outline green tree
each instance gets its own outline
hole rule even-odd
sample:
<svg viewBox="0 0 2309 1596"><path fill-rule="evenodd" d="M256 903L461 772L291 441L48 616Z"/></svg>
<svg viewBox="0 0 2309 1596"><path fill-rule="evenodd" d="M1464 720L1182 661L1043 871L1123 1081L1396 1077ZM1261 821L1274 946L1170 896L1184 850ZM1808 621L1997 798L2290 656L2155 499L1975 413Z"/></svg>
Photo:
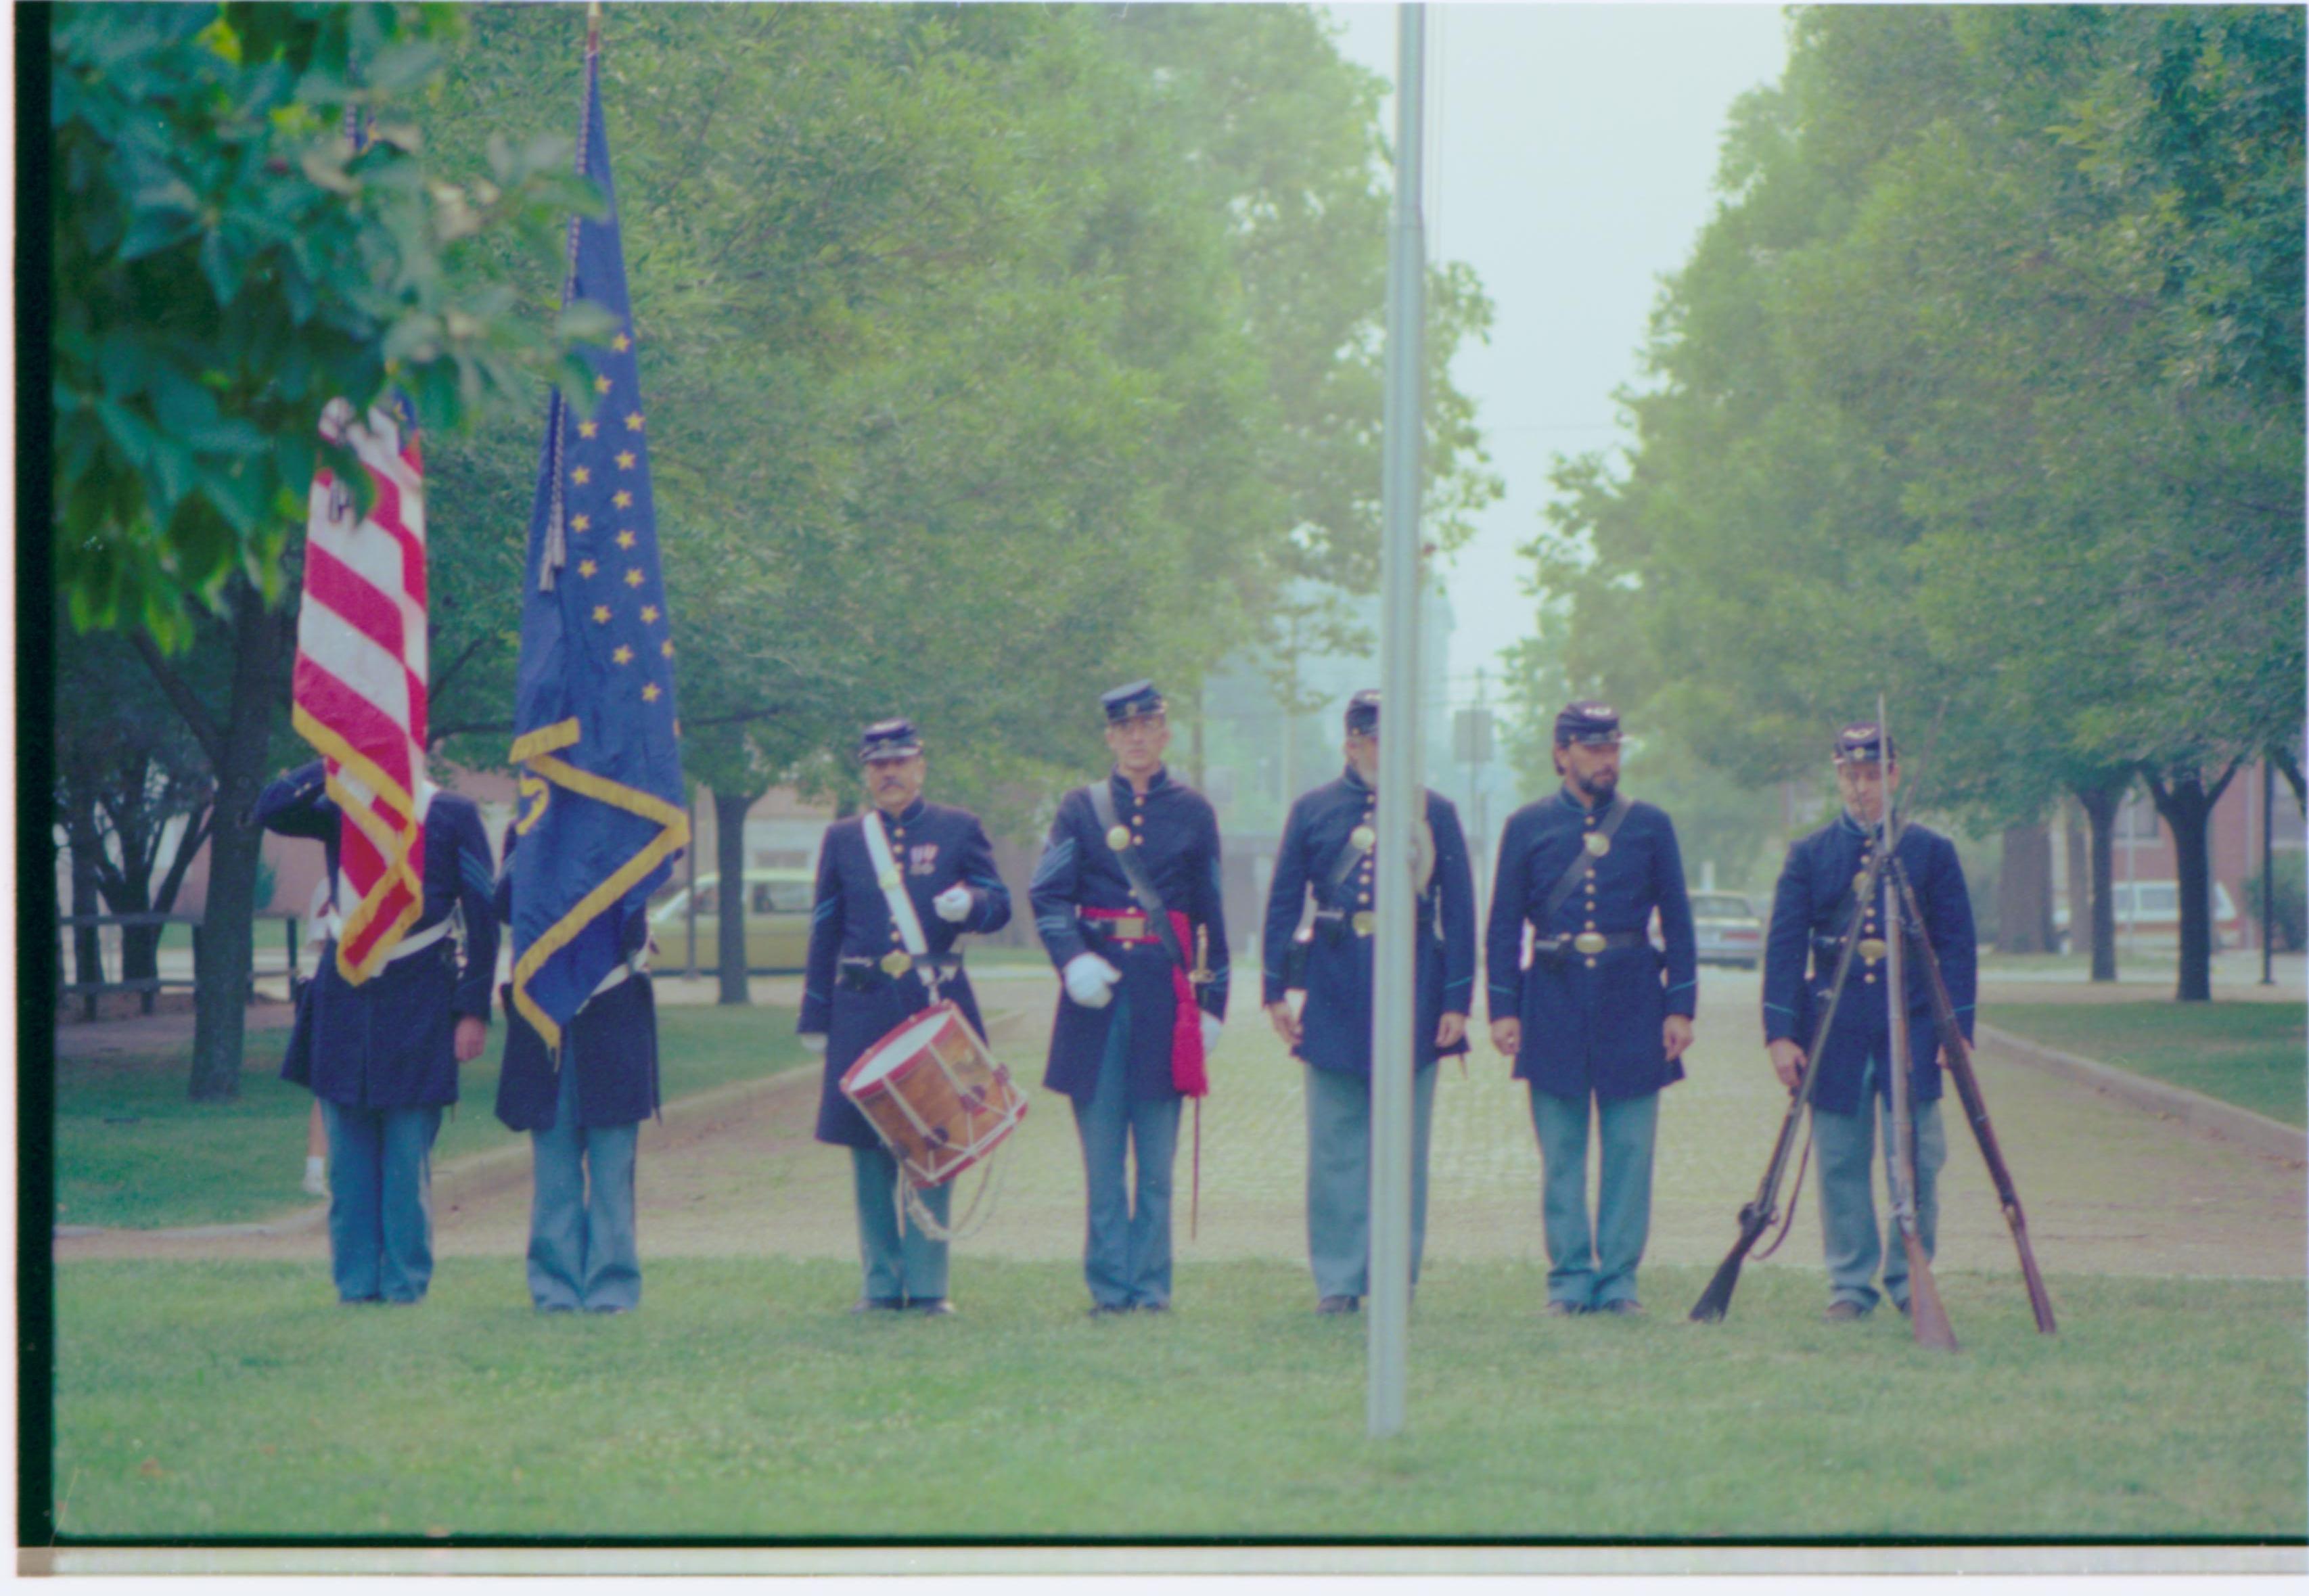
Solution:
<svg viewBox="0 0 2309 1596"><path fill-rule="evenodd" d="M215 784L208 901L199 932L193 1096L228 1098L237 1091L260 837L246 823L287 689L299 533L314 469L334 454L315 432L324 403L340 395L363 406L396 386L436 429L466 424L539 373L566 371L568 343L601 329L584 306L556 320L509 317L505 291L461 278L459 258L481 242L513 236L549 255L561 218L596 197L567 171L567 140L491 146L487 176L459 181L423 154L412 117L463 19L448 7L299 4L59 6L49 30L56 571L74 625L127 634L200 746ZM211 683L177 663L205 636L221 639L229 664ZM344 134L349 117L363 120L370 142L356 154ZM365 493L363 473L340 471Z"/></svg>
<svg viewBox="0 0 2309 1596"><path fill-rule="evenodd" d="M2301 719L2301 20L2295 13L2118 8L1818 8L1797 13L1787 78L1737 108L1719 181L1725 199L1656 316L1645 387L1622 397L1639 440L1623 469L1592 455L1563 465L1552 530L1534 546L1541 581L1570 599L1569 664L1593 666L1725 768L1760 782L1813 758L1820 728L1890 692L1910 733L1938 718L1944 731L1931 790L1981 824L2035 828L2060 789L2076 791L2100 828L2135 769L2149 775L2184 846L2183 996L2204 992L2202 817L2237 758L2282 739Z"/></svg>
<svg viewBox="0 0 2309 1596"><path fill-rule="evenodd" d="M158 692L142 660L118 638L99 634L77 640L56 659L52 691L56 736L54 813L71 851L74 915L168 914L212 822L213 778L182 722ZM160 925L121 926L121 979L134 981L157 978ZM84 983L101 980L96 927L75 931L75 979ZM182 820L170 852L161 853L172 823ZM153 993L147 992L143 1005L151 1012Z"/></svg>
<svg viewBox="0 0 2309 1596"><path fill-rule="evenodd" d="M1194 107L1220 102L1238 58L1207 39L1163 66L1113 17L1081 9L824 7L643 9L613 19L602 73L653 436L660 524L679 643L686 769L714 792L725 873L735 870L743 811L774 781L838 798L852 793L852 739L862 720L904 710L930 736L938 788L1016 833L1097 746L1089 695L1099 683L1154 673L1186 705L1208 664L1258 631L1269 596L1321 546L1327 570L1370 564L1377 496L1377 328L1385 215L1369 82L1342 63L1308 13L1290 11L1302 50L1281 82L1244 85L1239 113L1265 131L1233 146L1258 171L1215 170ZM515 643L508 620L536 438L534 421L497 427L439 456L433 525L440 565L435 653L460 672L435 698L451 752L498 761ZM571 13L511 8L482 14L448 84L445 137L481 109L521 135L567 125L576 110L579 27ZM1466 404L1446 395L1437 447L1470 503L1485 491ZM549 304L555 282L503 249L491 267L527 304ZM1446 282L1454 325L1477 328L1488 308L1463 273ZM1316 202L1267 218L1259 187L1305 181Z"/></svg>

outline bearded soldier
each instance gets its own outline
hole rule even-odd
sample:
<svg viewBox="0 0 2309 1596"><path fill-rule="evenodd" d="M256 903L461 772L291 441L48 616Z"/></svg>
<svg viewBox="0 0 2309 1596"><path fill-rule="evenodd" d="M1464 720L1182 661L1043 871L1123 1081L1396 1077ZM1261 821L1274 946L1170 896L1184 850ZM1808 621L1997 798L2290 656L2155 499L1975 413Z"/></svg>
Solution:
<svg viewBox="0 0 2309 1596"><path fill-rule="evenodd" d="M1294 802L1279 847L1264 927L1265 1007L1276 1029L1302 1063L1307 1108L1309 1249L1321 1314L1353 1314L1368 1289L1371 1049L1379 694L1369 690L1354 694L1345 711L1344 775ZM1457 812L1449 800L1423 788L1413 951L1415 987L1411 1274L1415 1284L1423 1239L1431 1113L1440 1057L1464 1054L1476 963L1473 880ZM1310 890L1316 906L1302 969L1294 970L1294 938ZM1287 1000L1291 987L1306 994L1296 1014Z"/></svg>
<svg viewBox="0 0 2309 1596"><path fill-rule="evenodd" d="M1562 789L1509 817L1500 846L1486 945L1492 1039L1526 1084L1544 1167L1544 1220L1550 1261L1547 1314L1641 1314L1635 1278L1647 1234L1659 1090L1684 1075L1681 1057L1691 1041L1698 986L1694 931L1674 828L1663 811L1618 792L1621 733L1617 713L1602 702L1574 701L1556 717L1553 754ZM1602 1168L1592 1227L1585 1189L1592 1099ZM1656 915L1665 949L1655 949L1647 929ZM1530 933L1530 964L1521 958L1526 927Z"/></svg>

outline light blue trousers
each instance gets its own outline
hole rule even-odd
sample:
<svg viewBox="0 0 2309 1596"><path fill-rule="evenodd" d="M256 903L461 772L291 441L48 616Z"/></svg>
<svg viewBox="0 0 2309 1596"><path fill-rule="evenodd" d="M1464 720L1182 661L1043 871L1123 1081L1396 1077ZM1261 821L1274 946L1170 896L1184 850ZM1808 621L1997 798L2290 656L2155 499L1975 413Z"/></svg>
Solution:
<svg viewBox="0 0 2309 1596"><path fill-rule="evenodd" d="M1182 1098L1176 1096L1134 1101L1128 1091L1129 1000L1118 992L1094 1091L1088 1100L1071 1099L1085 1166L1088 1206L1084 1273L1094 1303L1109 1307L1168 1305L1172 1289L1171 1204L1173 1167ZM1135 1184L1129 1180L1131 1154L1135 1155Z"/></svg>
<svg viewBox="0 0 2309 1596"><path fill-rule="evenodd" d="M526 1279L535 1305L544 1310L619 1311L639 1305L641 1279L636 1242L635 1190L637 1124L583 1129L577 1123L576 1070L566 1062L561 1069L556 1122L550 1129L532 1132L534 1184Z"/></svg>
<svg viewBox="0 0 2309 1596"><path fill-rule="evenodd" d="M1548 1298L1581 1310L1600 1309L1615 1301L1637 1299L1636 1273L1647 1237L1658 1093L1604 1102L1587 1095L1574 1100L1545 1093L1534 1085L1530 1089L1533 1119L1543 1161L1543 1215L1549 1260ZM1591 1228L1587 1199L1587 1168L1591 1100L1594 1104L1600 1168L1595 1220Z"/></svg>
<svg viewBox="0 0 2309 1596"><path fill-rule="evenodd" d="M1307 1111L1308 1156L1307 1198L1310 1260L1319 1297L1362 1297L1369 1294L1371 1097L1369 1077L1303 1065ZM1412 1158L1411 1279L1416 1283L1423 1250L1428 1186L1430 1131L1438 1068L1431 1066L1414 1071Z"/></svg>
<svg viewBox="0 0 2309 1596"><path fill-rule="evenodd" d="M415 1303L425 1296L432 1271L429 1206L429 1153L440 1124L440 1106L368 1110L322 1100L330 1151L329 1228L333 1279L342 1302Z"/></svg>
<svg viewBox="0 0 2309 1596"><path fill-rule="evenodd" d="M1908 1262L1895 1214L1879 1234L1873 1201L1874 1147L1879 1124L1888 1161L1894 1145L1890 1099L1875 1095L1876 1063L1871 1060L1864 1082L1864 1107L1849 1115L1813 1108L1813 1136L1820 1210L1832 1300L1850 1301L1866 1312L1880 1299L1872 1281L1881 1261L1883 1290L1898 1307L1907 1304ZM1937 1175L1947 1157L1939 1101L1911 1104L1916 1139L1916 1210L1919 1236L1928 1261L1936 1244Z"/></svg>
<svg viewBox="0 0 2309 1596"><path fill-rule="evenodd" d="M861 1295L868 1298L919 1303L947 1296L949 1244L930 1238L910 1214L902 1227L895 1189L899 1163L885 1148L851 1148L863 1280ZM953 1190L952 1181L920 1191L921 1200L942 1228L947 1225Z"/></svg>

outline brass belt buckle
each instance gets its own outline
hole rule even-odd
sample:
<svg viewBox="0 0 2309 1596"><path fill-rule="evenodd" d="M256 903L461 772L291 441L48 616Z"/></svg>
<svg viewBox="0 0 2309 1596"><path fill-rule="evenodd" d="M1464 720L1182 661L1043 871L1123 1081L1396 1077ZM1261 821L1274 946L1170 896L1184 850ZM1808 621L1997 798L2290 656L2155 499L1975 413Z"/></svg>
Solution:
<svg viewBox="0 0 2309 1596"><path fill-rule="evenodd" d="M1111 922L1114 935L1124 939L1142 940L1147 936L1147 919L1142 915L1121 916Z"/></svg>
<svg viewBox="0 0 2309 1596"><path fill-rule="evenodd" d="M880 967L886 974L895 978L902 976L911 969L913 962L911 956L904 950L893 950L880 960Z"/></svg>
<svg viewBox="0 0 2309 1596"><path fill-rule="evenodd" d="M1368 937L1373 933L1375 927L1375 915L1371 910L1364 909L1355 911L1351 919L1351 926L1353 933L1359 937Z"/></svg>
<svg viewBox="0 0 2309 1596"><path fill-rule="evenodd" d="M1604 950L1606 945L1606 938L1603 933L1593 932L1585 932L1573 938L1573 948L1581 954L1591 957Z"/></svg>
<svg viewBox="0 0 2309 1596"><path fill-rule="evenodd" d="M1884 940L1871 938L1863 940L1858 943L1857 950L1864 958L1872 965L1883 959L1888 951L1888 944Z"/></svg>

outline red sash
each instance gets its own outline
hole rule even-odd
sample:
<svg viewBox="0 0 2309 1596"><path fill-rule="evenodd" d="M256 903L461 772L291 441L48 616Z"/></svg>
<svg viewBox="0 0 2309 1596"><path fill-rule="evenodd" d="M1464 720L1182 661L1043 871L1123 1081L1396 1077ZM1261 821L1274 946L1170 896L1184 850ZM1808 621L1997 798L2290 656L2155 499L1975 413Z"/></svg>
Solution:
<svg viewBox="0 0 2309 1596"><path fill-rule="evenodd" d="M1173 1089L1187 1097L1199 1097L1208 1093L1206 1063L1200 1026L1201 1012L1188 971L1173 958L1169 963L1174 999L1171 1055ZM1095 922L1145 917L1141 910L1081 908L1081 918ZM1184 914L1172 909L1167 914L1180 949L1191 946L1191 929ZM1143 940L1159 944L1159 940L1151 936Z"/></svg>

